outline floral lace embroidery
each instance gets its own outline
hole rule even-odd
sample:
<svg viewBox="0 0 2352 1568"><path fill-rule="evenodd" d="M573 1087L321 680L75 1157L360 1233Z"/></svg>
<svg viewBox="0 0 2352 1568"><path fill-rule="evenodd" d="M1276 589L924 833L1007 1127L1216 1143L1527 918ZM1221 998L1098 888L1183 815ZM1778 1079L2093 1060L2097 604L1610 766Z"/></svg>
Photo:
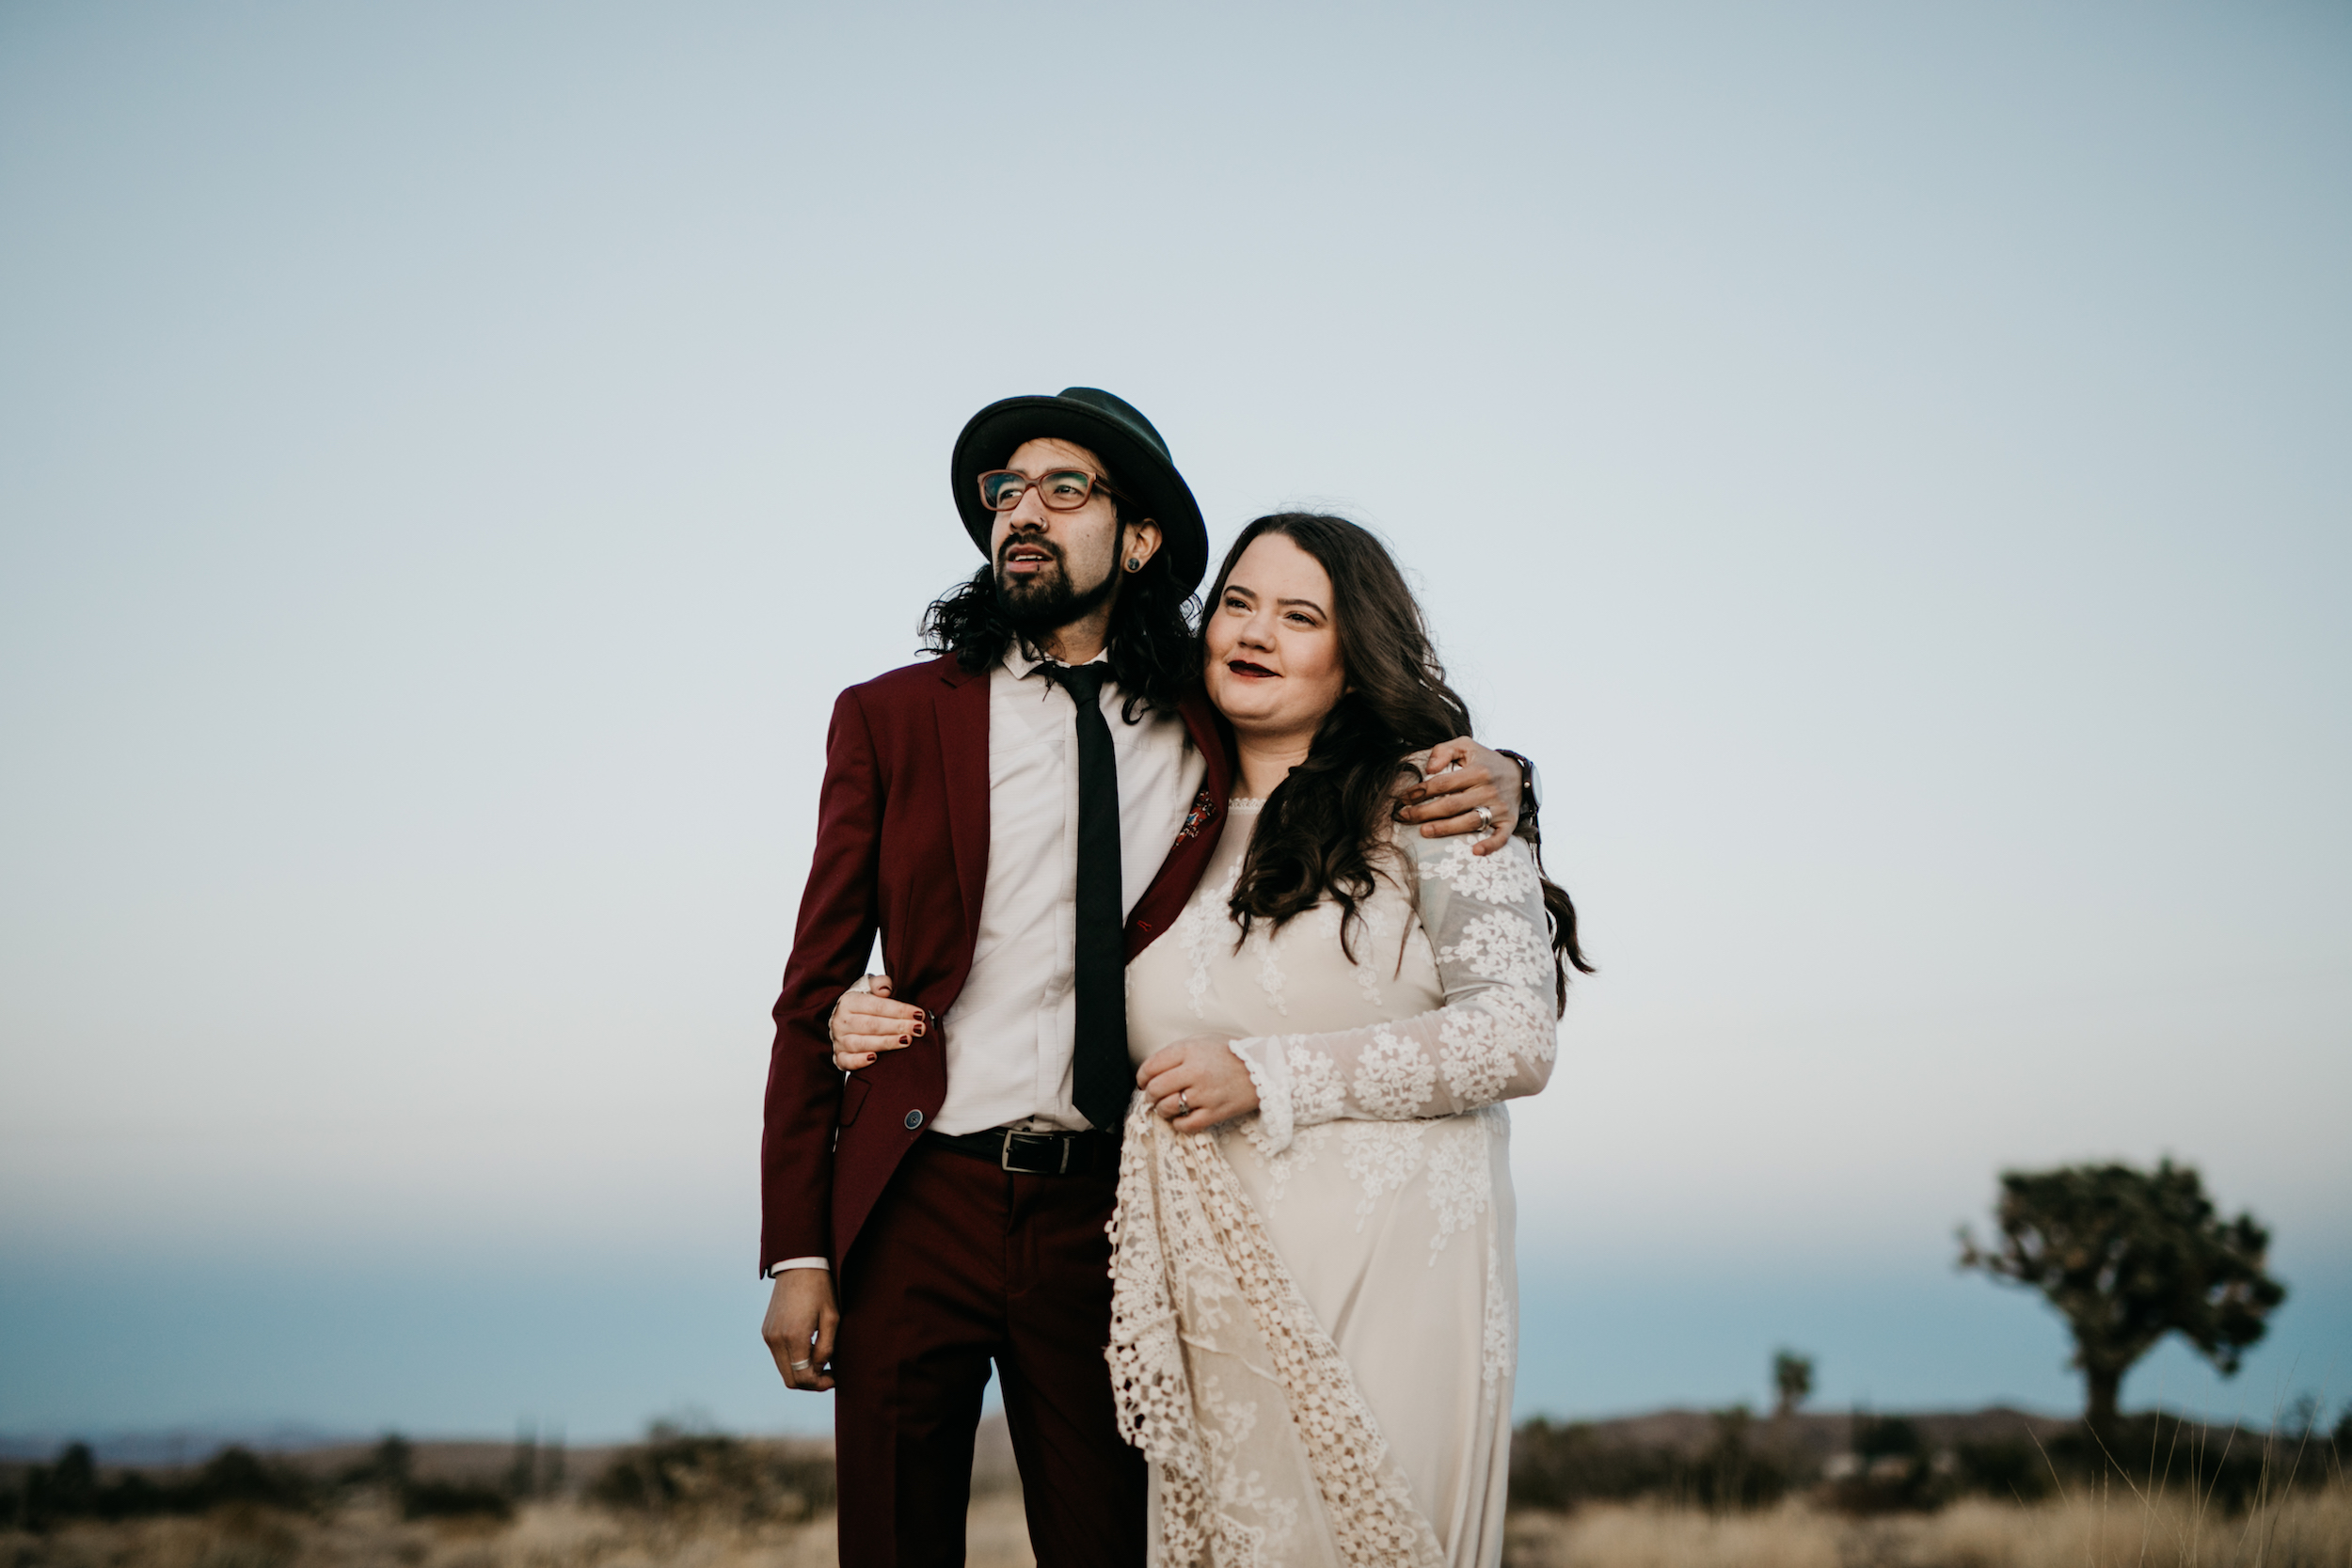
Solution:
<svg viewBox="0 0 2352 1568"><path fill-rule="evenodd" d="M1219 888L1206 893L1198 890L1177 919L1171 931L1192 965L1186 987L1190 1010L1196 1018L1207 1017L1206 1002L1214 984L1210 968L1221 941L1230 941L1232 927L1227 910L1239 872L1238 861L1226 874Z"/></svg>
<svg viewBox="0 0 2352 1568"><path fill-rule="evenodd" d="M1460 963L1484 978L1533 989L1549 978L1552 963L1550 952L1539 930L1518 912L1505 911L1479 916L1470 921L1459 942L1439 952L1439 963Z"/></svg>
<svg viewBox="0 0 2352 1568"><path fill-rule="evenodd" d="M1412 1117L1427 1102L1436 1081L1436 1068L1417 1043L1376 1026L1368 1044L1359 1054L1353 1085L1357 1101L1370 1117L1399 1120Z"/></svg>
<svg viewBox="0 0 2352 1568"><path fill-rule="evenodd" d="M1501 1275L1501 1247L1491 1245L1487 1251L1485 1285L1485 1306L1482 1342L1482 1373L1487 1415L1492 1415L1492 1405L1502 1382L1513 1374L1515 1359L1515 1328L1513 1304L1503 1291Z"/></svg>
<svg viewBox="0 0 2352 1568"><path fill-rule="evenodd" d="M1287 1017L1288 1010L1281 994L1287 980L1281 967L1277 934L1261 924L1251 931L1249 942L1259 949L1258 983L1267 1001L1278 1015Z"/></svg>
<svg viewBox="0 0 2352 1568"><path fill-rule="evenodd" d="M1439 1063L1449 1090L1457 1102L1478 1106L1500 1099L1517 1066L1512 1053L1502 1044L1502 1030L1496 1015L1482 1008L1449 1008L1440 1025Z"/></svg>
<svg viewBox="0 0 2352 1568"><path fill-rule="evenodd" d="M1540 893L1540 879L1531 858L1523 854L1501 852L1481 858L1470 851L1471 839L1466 836L1444 841L1449 847L1440 858L1422 861L1419 869L1422 879L1442 879L1457 895L1508 908Z"/></svg>
<svg viewBox="0 0 2352 1568"><path fill-rule="evenodd" d="M1451 1236L1486 1212L1491 1197L1491 1170L1487 1128L1482 1123L1483 1112L1449 1119L1428 1157L1425 1188L1437 1224L1430 1239L1430 1263L1433 1267Z"/></svg>
<svg viewBox="0 0 2352 1568"><path fill-rule="evenodd" d="M1270 1565L1281 1562L1297 1520L1297 1498L1274 1498L1257 1472L1240 1463L1259 1427L1259 1403L1229 1396L1221 1378L1212 1375L1201 1378L1199 1403L1203 1416L1202 1437L1210 1455L1216 1509L1210 1525L1217 1545L1214 1560ZM1245 1524L1240 1516L1248 1512L1262 1515L1263 1524Z"/></svg>
<svg viewBox="0 0 2352 1568"><path fill-rule="evenodd" d="M1378 1209L1382 1196L1401 1191L1423 1164L1422 1134L1424 1122L1349 1121L1342 1125L1341 1143L1346 1173L1359 1182L1363 1195L1356 1207L1359 1234Z"/></svg>
<svg viewBox="0 0 2352 1568"><path fill-rule="evenodd" d="M1557 1033L1550 996L1520 988L1496 988L1479 993L1472 1005L1497 1021L1501 1043L1506 1043L1514 1057L1531 1066L1549 1067L1557 1054Z"/></svg>
<svg viewBox="0 0 2352 1568"><path fill-rule="evenodd" d="M1251 1138L1266 1173L1264 1196L1269 1204L1279 1205L1285 1196L1293 1178L1314 1163L1319 1149L1326 1139L1322 1136L1333 1124L1327 1123L1299 1131L1288 1145L1269 1153L1261 1140ZM1248 1132L1249 1124L1245 1122L1242 1127Z"/></svg>
<svg viewBox="0 0 2352 1568"><path fill-rule="evenodd" d="M1257 1115L1241 1118L1235 1125L1261 1152L1270 1158L1290 1145L1295 1133L1290 1066L1284 1054L1283 1043L1279 1037L1234 1040L1229 1045L1249 1073L1260 1102Z"/></svg>
<svg viewBox="0 0 2352 1568"><path fill-rule="evenodd" d="M1338 1068L1332 1057L1307 1045L1303 1037L1294 1037L1285 1042L1284 1054L1290 1070L1292 1108L1295 1122L1311 1125L1338 1118L1343 1109L1345 1093Z"/></svg>

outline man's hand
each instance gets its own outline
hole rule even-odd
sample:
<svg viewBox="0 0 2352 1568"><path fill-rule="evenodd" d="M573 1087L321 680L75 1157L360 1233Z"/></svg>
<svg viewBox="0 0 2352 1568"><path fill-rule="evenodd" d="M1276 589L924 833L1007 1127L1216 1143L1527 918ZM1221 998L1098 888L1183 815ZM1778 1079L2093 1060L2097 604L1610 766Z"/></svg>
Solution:
<svg viewBox="0 0 2352 1568"><path fill-rule="evenodd" d="M846 991L836 1004L828 1024L835 1067L846 1072L872 1065L882 1052L904 1049L926 1032L925 1013L922 1008L890 1000L891 981L887 974L868 976L868 991Z"/></svg>
<svg viewBox="0 0 2352 1568"><path fill-rule="evenodd" d="M829 1370L840 1317L835 1306L831 1274L823 1268L797 1268L777 1274L761 1331L787 1386L799 1390L826 1391L835 1386Z"/></svg>
<svg viewBox="0 0 2352 1568"><path fill-rule="evenodd" d="M1259 1099L1253 1080L1224 1037L1202 1036L1180 1040L1153 1054L1137 1069L1136 1084L1151 1097L1154 1113L1169 1120L1175 1132L1197 1133L1259 1107Z"/></svg>
<svg viewBox="0 0 2352 1568"><path fill-rule="evenodd" d="M1420 824L1424 838L1479 833L1471 852L1483 856L1501 848L1509 839L1518 821L1522 777L1518 765L1468 737L1463 737L1440 743L1429 754L1422 784L1401 792L1400 820ZM1480 806L1489 807L1493 819L1490 831L1477 814Z"/></svg>

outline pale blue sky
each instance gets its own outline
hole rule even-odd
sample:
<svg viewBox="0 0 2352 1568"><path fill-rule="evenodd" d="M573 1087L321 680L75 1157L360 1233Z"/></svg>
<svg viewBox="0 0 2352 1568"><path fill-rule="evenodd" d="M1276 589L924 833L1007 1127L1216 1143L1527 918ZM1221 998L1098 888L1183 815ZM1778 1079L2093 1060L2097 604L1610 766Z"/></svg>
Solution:
<svg viewBox="0 0 2352 1568"><path fill-rule="evenodd" d="M1775 1343L1818 1354L1825 1402L2071 1403L2062 1334L2028 1301L1949 1273L1952 1226L1984 1212L2003 1164L2174 1153L2272 1224L2294 1299L2234 1384L2168 1354L2125 1396L2256 1414L2305 1386L2352 1396L2352 12L2331 5L962 8L0 5L0 1426L9 1431L292 1418L350 1429L498 1430L525 1416L603 1435L688 1407L745 1427L821 1423L762 1368L753 1180L766 1020L808 854L822 720L835 689L908 657L920 605L975 562L945 485L954 432L993 397L1088 382L1130 397L1161 426L1222 541L1271 506L1327 503L1382 529L1413 571L1485 734L1545 763L1551 865L1578 895L1602 974L1578 989L1552 1088L1518 1111L1529 1408L1573 1414L1758 1396Z"/></svg>

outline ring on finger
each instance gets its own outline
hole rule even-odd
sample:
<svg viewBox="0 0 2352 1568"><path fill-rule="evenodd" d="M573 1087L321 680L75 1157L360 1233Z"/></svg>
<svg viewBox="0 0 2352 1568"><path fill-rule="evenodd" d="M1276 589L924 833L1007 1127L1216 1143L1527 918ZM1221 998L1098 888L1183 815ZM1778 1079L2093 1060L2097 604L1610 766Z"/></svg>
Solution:
<svg viewBox="0 0 2352 1568"><path fill-rule="evenodd" d="M1180 1089L1177 1099L1178 1109L1180 1117L1191 1114L1192 1108L1189 1104L1186 1091Z"/></svg>
<svg viewBox="0 0 2352 1568"><path fill-rule="evenodd" d="M1494 815L1492 807L1482 805L1473 809L1481 821L1483 833L1491 833L1494 827Z"/></svg>
<svg viewBox="0 0 2352 1568"><path fill-rule="evenodd" d="M800 1370L807 1369L811 1364L811 1360L799 1360L790 1363L790 1369L794 1370Z"/></svg>

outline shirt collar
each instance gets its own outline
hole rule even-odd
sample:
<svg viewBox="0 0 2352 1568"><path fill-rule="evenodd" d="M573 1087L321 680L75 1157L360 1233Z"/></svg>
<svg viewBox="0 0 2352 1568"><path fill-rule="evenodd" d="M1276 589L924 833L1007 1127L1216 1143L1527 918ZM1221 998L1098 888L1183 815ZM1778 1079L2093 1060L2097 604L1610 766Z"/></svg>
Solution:
<svg viewBox="0 0 2352 1568"><path fill-rule="evenodd" d="M1057 662L1041 656L1027 643L1026 640L1016 635L1009 645L1002 662L1005 668L1017 678L1025 678ZM1105 646L1089 664L1107 664L1108 658Z"/></svg>

